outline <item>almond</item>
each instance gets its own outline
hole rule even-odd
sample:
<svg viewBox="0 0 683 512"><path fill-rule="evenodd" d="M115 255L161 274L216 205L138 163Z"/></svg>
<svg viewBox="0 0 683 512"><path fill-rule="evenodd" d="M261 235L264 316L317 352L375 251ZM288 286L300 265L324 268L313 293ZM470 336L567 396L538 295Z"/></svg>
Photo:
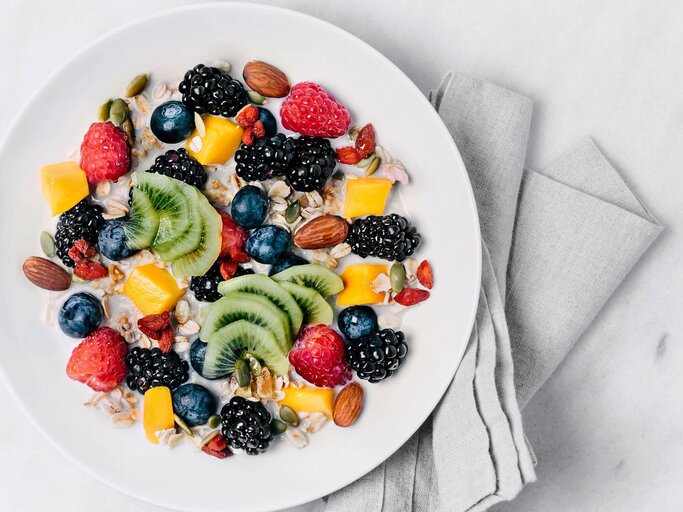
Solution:
<svg viewBox="0 0 683 512"><path fill-rule="evenodd" d="M293 239L296 246L302 249L318 249L332 247L345 241L348 233L348 223L342 218L338 216L328 215L324 215L315 218L301 227L297 232Z"/></svg>
<svg viewBox="0 0 683 512"><path fill-rule="evenodd" d="M68 273L61 267L55 263L45 258L39 257L28 257L23 265L23 271L27 278L35 285L43 289L54 291L62 291L68 289L71 284L71 279Z"/></svg>
<svg viewBox="0 0 683 512"><path fill-rule="evenodd" d="M356 382L352 382L342 389L334 401L333 410L333 419L335 424L341 427L347 427L353 424L356 420L362 407L364 399L364 392L362 386Z"/></svg>
<svg viewBox="0 0 683 512"><path fill-rule="evenodd" d="M245 81L250 88L263 96L268 97L278 98L286 96L289 92L291 85L286 75L279 69L267 63L260 61L251 61L245 65L243 72L243 77Z"/></svg>

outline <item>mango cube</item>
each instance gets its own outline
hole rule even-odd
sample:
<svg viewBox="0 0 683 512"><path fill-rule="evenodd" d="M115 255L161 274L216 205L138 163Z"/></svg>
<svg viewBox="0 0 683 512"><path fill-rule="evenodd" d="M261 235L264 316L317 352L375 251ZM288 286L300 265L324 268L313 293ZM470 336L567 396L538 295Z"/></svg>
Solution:
<svg viewBox="0 0 683 512"><path fill-rule="evenodd" d="M344 290L337 296L337 304L341 306L359 305L381 303L383 302L385 294L376 292L372 289L372 282L382 273L387 274L387 266L383 264L354 264L346 267L340 276L344 283Z"/></svg>
<svg viewBox="0 0 683 512"><path fill-rule="evenodd" d="M185 291L180 289L175 279L166 269L160 268L153 264L148 264L135 268L124 285L123 291L141 311L145 315L158 314L172 309L180 298L184 295Z"/></svg>
<svg viewBox="0 0 683 512"><path fill-rule="evenodd" d="M332 419L332 411L335 392L333 388L321 388L305 386L300 388L290 387L286 387L282 389L286 397L279 402L280 407L286 405L298 412L319 412L324 414L330 419Z"/></svg>
<svg viewBox="0 0 683 512"><path fill-rule="evenodd" d="M174 427L174 416L170 388L161 386L152 388L146 391L144 395L143 424L146 436L149 441L154 444L158 444L159 440L156 436L156 432L160 430L166 430Z"/></svg>
<svg viewBox="0 0 683 512"><path fill-rule="evenodd" d="M392 186L392 182L384 178L349 178L346 183L344 207L343 215L347 218L351 218L368 215L383 215L387 199Z"/></svg>
<svg viewBox="0 0 683 512"><path fill-rule="evenodd" d="M186 148L189 154L196 159L203 165L214 164L225 164L232 156L235 153L241 142L243 130L239 125L228 119L220 117L206 115L202 117L205 127L205 135L201 137L197 128L189 137L186 144ZM201 148L197 151L190 149L196 136L201 140Z"/></svg>
<svg viewBox="0 0 683 512"><path fill-rule="evenodd" d="M76 162L69 161L61 163L49 165L41 167L41 186L42 192L50 207L52 215L55 216L68 210L74 206L89 194L89 189L86 174Z"/></svg>

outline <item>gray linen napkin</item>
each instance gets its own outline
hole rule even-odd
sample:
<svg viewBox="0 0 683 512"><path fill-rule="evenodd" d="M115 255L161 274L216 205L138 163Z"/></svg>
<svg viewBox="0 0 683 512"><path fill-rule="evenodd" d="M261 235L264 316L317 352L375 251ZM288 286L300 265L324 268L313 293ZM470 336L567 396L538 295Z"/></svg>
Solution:
<svg viewBox="0 0 683 512"><path fill-rule="evenodd" d="M558 365L634 265L663 229L633 194L590 139L581 142L541 173L524 168L532 105L527 98L492 84L449 72L431 98L459 148L471 180L479 211L483 246L482 284L475 324L462 362L441 403L419 431L385 462L354 483L328 497L325 512L472 511L484 510L498 502L514 498L524 485L535 480L532 455L524 437L520 410Z"/></svg>

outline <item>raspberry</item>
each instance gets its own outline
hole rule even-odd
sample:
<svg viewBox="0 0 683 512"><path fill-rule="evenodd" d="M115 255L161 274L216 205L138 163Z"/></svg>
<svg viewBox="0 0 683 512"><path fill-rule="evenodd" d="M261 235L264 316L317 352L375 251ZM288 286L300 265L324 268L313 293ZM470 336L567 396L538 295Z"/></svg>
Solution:
<svg viewBox="0 0 683 512"><path fill-rule="evenodd" d="M361 129L355 143L355 148L360 155L361 158L366 158L375 152L375 131L372 124L368 124Z"/></svg>
<svg viewBox="0 0 683 512"><path fill-rule="evenodd" d="M413 288L406 288L401 291L394 297L394 301L401 305L406 306L410 306L422 302L426 300L430 297L430 292L426 290L422 290Z"/></svg>
<svg viewBox="0 0 683 512"><path fill-rule="evenodd" d="M330 387L346 383L351 377L351 370L344 357L344 342L339 334L327 326L321 324L306 327L301 331L289 355L289 359L299 374L308 381L317 386Z"/></svg>
<svg viewBox="0 0 683 512"><path fill-rule="evenodd" d="M101 327L86 338L73 350L66 368L66 373L72 379L84 383L94 390L107 392L112 390L123 381L127 372L125 361L127 346L123 337L116 331L108 327Z"/></svg>
<svg viewBox="0 0 683 512"><path fill-rule="evenodd" d="M229 257L233 260L239 263L247 263L250 259L249 255L244 251L244 247L249 236L249 231L235 223L231 216L220 210L218 210L222 220L222 240L220 257Z"/></svg>
<svg viewBox="0 0 683 512"><path fill-rule="evenodd" d="M344 164L355 165L361 160L361 156L355 148L351 146L348 146L337 149L337 159L340 163Z"/></svg>
<svg viewBox="0 0 683 512"><path fill-rule="evenodd" d="M331 138L335 138L345 134L350 124L350 115L347 109L323 88L312 82L302 82L292 87L289 94L282 104L280 111L281 119L283 127L304 135Z"/></svg>
<svg viewBox="0 0 683 512"><path fill-rule="evenodd" d="M102 123L92 123L85 135L80 150L80 166L85 172L89 183L94 184L108 180L116 180L125 174L129 172L131 164L129 147L126 134L110 122Z"/></svg>
<svg viewBox="0 0 683 512"><path fill-rule="evenodd" d="M431 267L427 260L423 260L419 265L416 272L416 276L420 284L426 288L432 289L433 285L433 275Z"/></svg>

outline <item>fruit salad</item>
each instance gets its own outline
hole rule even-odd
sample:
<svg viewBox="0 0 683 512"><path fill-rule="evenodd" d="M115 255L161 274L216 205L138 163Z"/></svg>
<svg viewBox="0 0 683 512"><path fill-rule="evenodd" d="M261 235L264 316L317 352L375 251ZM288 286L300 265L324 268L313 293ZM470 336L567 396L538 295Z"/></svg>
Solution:
<svg viewBox="0 0 683 512"><path fill-rule="evenodd" d="M330 428L351 428L362 419L364 396L375 385L389 385L406 360L410 343L400 329L404 311L429 298L434 281L429 261L415 259L422 239L413 223L399 210L397 196L410 182L405 167L377 143L381 135L370 122L353 118L352 101L331 85L303 80L293 84L285 71L263 61L251 61L242 68L241 78L226 61L189 68L176 83L166 83L147 73L135 76L121 94L100 104L74 155L37 169L51 227L36 236L44 255L29 255L22 268L29 282L47 291L47 322L60 329L71 355L64 360L66 376L95 392L85 405L105 412L117 426L140 424L149 443L171 446L183 441L220 460L236 453L260 455L282 438L298 448L308 444L309 436L330 422Z"/></svg>

